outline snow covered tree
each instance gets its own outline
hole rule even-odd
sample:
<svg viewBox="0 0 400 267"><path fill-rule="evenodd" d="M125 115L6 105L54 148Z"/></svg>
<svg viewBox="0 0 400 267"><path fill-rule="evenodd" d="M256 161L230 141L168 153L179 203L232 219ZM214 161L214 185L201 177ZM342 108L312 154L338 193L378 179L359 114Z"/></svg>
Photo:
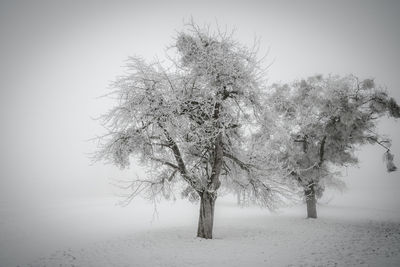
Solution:
<svg viewBox="0 0 400 267"><path fill-rule="evenodd" d="M355 76L350 75L345 77L331 76L325 78L321 76L316 76L287 85L273 85L264 113L263 120L267 121L268 129L261 129L264 133L263 138L270 142L268 147L274 151L275 165L286 171L285 178L294 178L303 190L307 205L307 218L317 218L316 203L316 198L322 196L325 186L342 184L341 180L337 179L337 170L344 166L357 164L356 148L365 144L378 144L384 148L388 172L397 170L393 162L394 157L390 152L390 140L380 135L377 131L377 123L379 118L385 115L396 118L400 118L400 107L393 98L389 97L385 90L375 84L373 80L369 79L361 81Z"/></svg>
<svg viewBox="0 0 400 267"><path fill-rule="evenodd" d="M113 83L111 95L117 98L118 104L103 116L103 124L110 131L102 139L97 155L97 159L104 159L123 168L128 166L133 156L149 170L146 179L138 179L128 186L132 191L128 199L130 200L140 193L146 192L151 197L162 195L168 197L181 179L187 185L181 194L191 199L200 199L200 211L197 236L203 238L212 238L215 203L222 175L226 181L234 177L231 170L238 166L242 169L249 167L239 159L246 133L246 125L251 122L255 112L259 110L258 99L263 87L262 70L255 50L248 49L234 41L231 34L217 32L212 34L209 29L190 23L185 31L179 33L171 49L175 52L174 56L167 55L166 62L157 61L150 64L139 58L130 58L127 67L127 74L120 77ZM263 196L270 198L269 193Z"/></svg>

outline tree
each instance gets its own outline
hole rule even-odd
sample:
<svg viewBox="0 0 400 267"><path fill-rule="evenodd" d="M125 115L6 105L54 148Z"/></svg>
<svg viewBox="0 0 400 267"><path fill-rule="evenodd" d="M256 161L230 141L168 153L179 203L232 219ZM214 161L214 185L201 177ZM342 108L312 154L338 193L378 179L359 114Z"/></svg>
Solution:
<svg viewBox="0 0 400 267"><path fill-rule="evenodd" d="M272 86L267 107L264 112L263 120L268 121L268 129L263 129L264 137L274 144L280 146L280 150L275 150L275 157L279 163L280 168L286 170L286 177L294 178L303 190L307 205L307 218L317 218L316 198L322 196L325 186L337 185L341 186L342 182L337 177L337 170L344 166L357 164L356 148L365 144L378 144L384 148L388 172L397 170L393 162L394 157L390 152L390 140L381 136L376 130L378 119L384 115L396 118L400 118L400 108L394 99L388 96L384 89L376 85L373 80L369 79L361 81L353 75L343 77L333 76L326 77L316 76L287 85L276 84ZM280 133L279 139L275 134Z"/></svg>
<svg viewBox="0 0 400 267"><path fill-rule="evenodd" d="M140 193L147 192L151 198L161 195L168 196L174 186L179 183L179 179L185 182L186 186L182 193L190 199L200 199L200 211L197 236L203 238L212 238L215 203L222 176L227 180L233 179L232 170L237 166L244 168L249 167L237 157L243 146L246 126L252 119L259 108L258 100L263 88L262 69L255 50L251 50L234 41L231 34L218 32L213 33L190 22L184 32L178 33L175 44L170 48L177 53L175 57L167 56L166 62L157 61L149 64L139 58L130 58L127 67L128 73L118 78L112 85L113 90L112 94L118 101L117 105L101 118L109 132L101 138L100 148L97 154L97 159L104 159L123 168L129 165L132 155L150 170L146 179L137 179L128 186L132 191L128 201Z"/></svg>

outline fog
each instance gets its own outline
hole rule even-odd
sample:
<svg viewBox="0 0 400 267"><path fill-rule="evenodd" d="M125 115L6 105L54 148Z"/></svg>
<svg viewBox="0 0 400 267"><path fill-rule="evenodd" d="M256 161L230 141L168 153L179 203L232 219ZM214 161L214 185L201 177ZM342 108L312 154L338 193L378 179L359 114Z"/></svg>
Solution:
<svg viewBox="0 0 400 267"><path fill-rule="evenodd" d="M160 204L159 220L154 220L154 205L139 200L126 209L113 206L119 199L116 195L119 191L110 183L115 179L126 179L145 173L134 161L129 169L123 170L103 162L92 163L90 157L96 149L96 143L92 139L106 132L95 118L112 108L113 102L101 96L109 92L108 86L115 77L123 72L123 65L128 56L137 55L149 60L163 57L166 46L172 43L175 35L191 17L199 24L208 23L214 27L217 23L221 28L236 29L235 37L239 42L250 45L255 38L260 38L260 54L267 54L265 65L270 65L267 75L270 84L277 81L287 82L316 74L354 74L362 78L374 78L377 83L386 86L390 94L400 103L400 1L146 1L2 1L0 3L0 216L0 263L9 266L22 262L28 262L59 247L72 247L77 249L72 260L82 257L80 267L95 262L95 266L107 266L115 259L119 259L121 267L140 262L150 264L147 247L149 238L156 245L161 239L170 248L170 241L180 244L189 257L196 256L190 249L200 247L207 256L226 248L235 252L225 266L244 265L252 266L247 261L254 252L267 247L277 259L269 265L288 265L291 259L287 248L304 261L310 259L301 254L305 246L296 243L293 237L293 225L301 227L300 238L318 245L314 228L324 234L333 233L325 240L339 242L339 247L346 248L347 239L358 240L360 227L350 225L344 233L340 223L329 224L329 218L360 216L364 219L373 217L390 218L400 213L400 171L387 173L382 157L385 151L380 146L364 146L358 152L360 163L357 167L344 169L343 174L348 187L344 192L327 191L320 202L321 218L311 229L303 218L304 214L295 213L294 217L265 217L266 211L251 208L245 212L222 199L216 217L218 242L192 245L197 216L197 207L182 201ZM395 164L400 167L400 122L384 118L379 125L381 132L393 137L392 151L395 156ZM114 240L86 250L93 253L77 252L83 243L125 236L144 229L155 233L135 236L121 244ZM392 254L400 237L391 243L375 243ZM50 259L70 260L64 253L47 259L49 266L58 264ZM371 231L378 229L396 229L380 221ZM153 223L159 228L183 226L164 232L154 232ZM388 240L386 232L373 240ZM139 252L132 255L128 242ZM360 215L362 209L377 211ZM108 244L114 244L117 249L109 251ZM247 248L234 247L243 241ZM370 245L374 242L361 242L354 245ZM355 265L351 259L341 265ZM366 230L363 236L370 237L370 230ZM186 265L178 261L170 266ZM389 266L391 262L382 262L381 266ZM259 258L262 267L266 260ZM340 209L345 206L356 209ZM204 261L202 266L211 266Z"/></svg>
<svg viewBox="0 0 400 267"><path fill-rule="evenodd" d="M147 59L162 58L167 45L172 43L176 31L182 28L183 22L192 16L197 22L236 28L236 39L249 45L255 37L261 38L261 53L268 53L266 64L272 63L268 72L269 82L288 81L319 73L347 74L352 73L363 78L375 78L377 82L386 86L390 94L400 101L400 82L399 78L400 60L400 3L395 1L352 1L330 2L320 1L292 2L248 1L239 3L227 1L148 1L144 2L126 1L1 1L0 6L0 74L0 118L1 122L0 143L0 202L9 207L20 207L27 212L33 212L35 207L60 199L112 196L115 189L110 184L110 178L129 177L142 172L134 163L129 170L122 171L115 167L101 163L91 164L90 155L96 148L96 143L88 140L105 132L94 119L111 107L112 103L100 96L106 93L109 82L123 71L124 60L131 55L140 55ZM399 172L386 173L382 157L384 151L379 147L366 146L359 151L361 161L358 168L349 168L345 177L350 189L343 195L336 195L335 201L349 200L360 205L388 206L400 210L400 196L397 192L400 185ZM392 135L395 161L400 166L399 122L385 120L381 125L382 132Z"/></svg>

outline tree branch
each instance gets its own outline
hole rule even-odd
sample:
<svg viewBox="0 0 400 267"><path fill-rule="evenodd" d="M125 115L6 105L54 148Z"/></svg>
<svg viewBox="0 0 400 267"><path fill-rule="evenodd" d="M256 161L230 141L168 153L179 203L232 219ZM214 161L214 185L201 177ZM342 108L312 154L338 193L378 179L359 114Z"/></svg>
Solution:
<svg viewBox="0 0 400 267"><path fill-rule="evenodd" d="M159 126L163 129L165 137L170 145L171 146L169 146L173 153L175 159L177 163L177 167L183 179L197 191L200 192L202 191L201 184L199 180L194 177L189 175L187 171L186 166L181 155L179 148L175 141L172 138L167 130L159 123Z"/></svg>
<svg viewBox="0 0 400 267"><path fill-rule="evenodd" d="M152 157L151 156L151 160L153 160L161 163L168 166L179 170L179 167L176 165L165 160Z"/></svg>
<svg viewBox="0 0 400 267"><path fill-rule="evenodd" d="M250 167L256 167L250 164L245 163L237 158L231 154L226 152L224 152L223 155L224 157L228 158L238 165L240 168L248 172L250 172Z"/></svg>

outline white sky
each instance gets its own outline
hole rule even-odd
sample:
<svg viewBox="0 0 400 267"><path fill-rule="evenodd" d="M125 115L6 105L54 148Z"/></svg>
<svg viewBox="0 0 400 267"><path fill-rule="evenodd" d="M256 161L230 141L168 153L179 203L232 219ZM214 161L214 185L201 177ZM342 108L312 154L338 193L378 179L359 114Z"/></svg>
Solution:
<svg viewBox="0 0 400 267"><path fill-rule="evenodd" d="M101 132L101 128L91 118L99 115L110 107L108 102L97 97L107 92L106 88L109 82L122 71L123 61L130 55L140 55L151 60L156 55L162 58L165 47L172 42L175 31L182 28L183 20L192 17L200 24L218 22L220 26L236 27L237 31L236 37L238 41L250 44L255 35L261 38L261 53L271 49L267 61L275 60L269 71L269 81L286 81L319 73L355 74L363 78L376 78L377 82L386 85L390 93L400 102L400 1L378 1L278 1L274 2L264 1L107 1L25 1L0 1L0 123L0 201L7 200L23 205L64 197L100 195L112 191L108 178L133 175L134 169L121 173L117 168L99 163L91 167L87 154L95 149L94 144L85 141ZM349 170L350 190L344 198L364 203L374 202L376 198L400 208L400 198L397 193L400 183L399 172L387 174L382 159L383 149L367 147L360 151L360 169ZM392 134L396 163L400 167L400 149L399 122L384 121L382 132Z"/></svg>

